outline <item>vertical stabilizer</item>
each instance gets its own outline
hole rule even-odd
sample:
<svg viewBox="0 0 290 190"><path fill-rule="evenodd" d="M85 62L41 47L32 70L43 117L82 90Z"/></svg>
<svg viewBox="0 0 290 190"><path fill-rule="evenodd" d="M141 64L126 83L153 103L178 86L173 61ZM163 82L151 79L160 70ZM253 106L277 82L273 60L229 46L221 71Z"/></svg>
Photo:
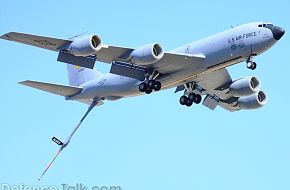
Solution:
<svg viewBox="0 0 290 190"><path fill-rule="evenodd" d="M74 65L68 64L67 63L68 76L69 84L72 86L79 86L85 83L98 77L103 75L103 74L95 69L90 69Z"/></svg>

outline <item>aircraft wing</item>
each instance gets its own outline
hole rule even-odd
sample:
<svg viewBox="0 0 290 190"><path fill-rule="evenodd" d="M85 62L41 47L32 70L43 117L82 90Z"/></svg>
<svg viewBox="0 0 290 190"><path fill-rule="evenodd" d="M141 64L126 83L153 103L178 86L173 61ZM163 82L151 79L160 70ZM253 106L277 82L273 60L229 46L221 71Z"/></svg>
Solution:
<svg viewBox="0 0 290 190"><path fill-rule="evenodd" d="M73 41L69 40L48 37L35 35L16 32L10 32L1 36L0 37L2 39L12 41L29 45L53 51L61 52L59 54L58 61L64 62L89 68L93 68L96 60L107 63L111 64L115 61L122 61L130 64L134 64L127 59L134 48L123 47L108 45L102 45L100 50L95 53L95 59L89 56L83 57L79 56L75 56L69 53L65 52L69 46ZM171 73L179 70L189 68L193 65L198 65L202 63L205 58L204 55L183 54L177 53L165 52L163 57L158 61L150 65L144 66L145 68L156 69L159 73L164 74Z"/></svg>
<svg viewBox="0 0 290 190"><path fill-rule="evenodd" d="M148 65L143 65L141 66L137 64L132 62L129 58L130 53L135 49L131 48L112 46L102 47L102 49L96 53L96 59L100 61L108 63L112 63L111 70L110 72L114 74L125 76L138 79L138 80L143 81L147 72L147 71L154 70L163 75L173 73L181 70L190 69L198 69L202 68L202 63L204 62L205 56L200 54L186 54L169 52L165 52L162 58L156 62Z"/></svg>
<svg viewBox="0 0 290 190"><path fill-rule="evenodd" d="M3 39L16 42L25 44L54 51L58 51L63 47L71 43L72 42L71 40L67 40L54 38L41 36L28 34L15 32L10 32L1 36L0 37L2 39Z"/></svg>

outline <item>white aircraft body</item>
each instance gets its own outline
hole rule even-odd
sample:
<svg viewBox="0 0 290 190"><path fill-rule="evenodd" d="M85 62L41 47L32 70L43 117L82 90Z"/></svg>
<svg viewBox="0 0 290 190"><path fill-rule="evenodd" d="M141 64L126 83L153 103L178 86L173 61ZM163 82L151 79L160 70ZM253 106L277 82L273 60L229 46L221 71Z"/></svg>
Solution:
<svg viewBox="0 0 290 190"><path fill-rule="evenodd" d="M62 96L67 100L74 100L91 105L88 110L72 133L64 143L53 136L53 141L61 146L56 156L43 173L44 174L58 155L68 144L73 135L92 108L97 105L102 105L104 100L117 100L126 97L147 94L156 91L177 87L175 92L184 91L179 101L181 105L190 106L194 103L199 104L202 100L202 96L205 96L202 105L214 110L218 105L227 110L232 111L255 109L262 107L267 103L267 94L260 89L260 82L256 76L245 77L235 80L231 79L226 67L245 61L248 68L254 70L257 65L254 61L254 57L264 52L273 46L285 33L284 29L269 23L255 22L235 27L195 42L180 47L166 53L160 44L155 43L136 48L119 47L103 44L101 38L95 34L72 40L59 39L14 32L3 34L0 38L30 45L58 52L58 61L67 63L69 83L71 85L63 85L27 80L19 83L21 84ZM111 64L110 73L105 74L93 69L96 61L100 61Z"/></svg>

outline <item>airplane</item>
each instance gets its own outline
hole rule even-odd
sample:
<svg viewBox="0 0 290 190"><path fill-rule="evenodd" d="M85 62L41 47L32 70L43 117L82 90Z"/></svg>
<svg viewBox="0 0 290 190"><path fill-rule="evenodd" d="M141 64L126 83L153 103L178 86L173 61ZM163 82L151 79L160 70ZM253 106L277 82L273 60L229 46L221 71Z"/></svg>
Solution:
<svg viewBox="0 0 290 190"><path fill-rule="evenodd" d="M114 101L123 98L146 94L176 87L175 93L184 91L178 102L182 105L189 107L202 102L202 96L205 96L202 104L212 110L219 106L229 111L256 109L264 106L267 102L268 98L265 92L260 90L261 84L258 78L253 76L233 80L225 68L245 61L248 69L254 70L257 66L254 58L271 48L274 44L280 40L285 33L284 28L265 22L253 22L234 27L222 32L177 48L171 51L165 51L160 44L154 43L135 48L122 47L103 44L102 39L97 35L91 35L69 39L61 39L15 32L11 32L0 36L1 39L17 42L53 51L58 52L58 61L67 64L69 85L55 84L28 80L20 82L20 84L65 97L66 100L75 100L89 105L88 109L65 142L53 137L53 141L60 146L56 155L46 168L40 177L41 179L59 154L69 143L72 137L91 110L96 106L102 105L105 100ZM111 65L110 73L104 74L93 68L97 60Z"/></svg>

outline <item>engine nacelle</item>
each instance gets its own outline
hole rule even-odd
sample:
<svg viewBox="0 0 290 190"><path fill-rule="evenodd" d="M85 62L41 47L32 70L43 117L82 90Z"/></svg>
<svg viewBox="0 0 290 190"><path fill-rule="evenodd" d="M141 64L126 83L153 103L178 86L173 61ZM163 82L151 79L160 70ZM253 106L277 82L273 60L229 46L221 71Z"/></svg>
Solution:
<svg viewBox="0 0 290 190"><path fill-rule="evenodd" d="M89 36L85 36L81 38L77 39L70 44L68 48L68 51L72 54L76 56L83 56L83 57L87 56L92 55L101 49L102 43L100 38L96 35L91 35Z"/></svg>
<svg viewBox="0 0 290 190"><path fill-rule="evenodd" d="M132 51L131 56L130 54L131 59L135 64L142 65L148 65L156 62L162 58L164 54L164 51L162 47L158 44L150 44L138 48Z"/></svg>
<svg viewBox="0 0 290 190"><path fill-rule="evenodd" d="M243 78L242 78L233 82L230 86L229 90L231 94L235 97L248 96L253 94L257 92L260 88L260 81L255 77L245 77Z"/></svg>
<svg viewBox="0 0 290 190"><path fill-rule="evenodd" d="M263 91L259 91L254 94L249 96L241 97L238 99L237 103L241 110L242 109L247 110L251 109L255 109L259 108L263 106L267 103L268 98L265 92Z"/></svg>

